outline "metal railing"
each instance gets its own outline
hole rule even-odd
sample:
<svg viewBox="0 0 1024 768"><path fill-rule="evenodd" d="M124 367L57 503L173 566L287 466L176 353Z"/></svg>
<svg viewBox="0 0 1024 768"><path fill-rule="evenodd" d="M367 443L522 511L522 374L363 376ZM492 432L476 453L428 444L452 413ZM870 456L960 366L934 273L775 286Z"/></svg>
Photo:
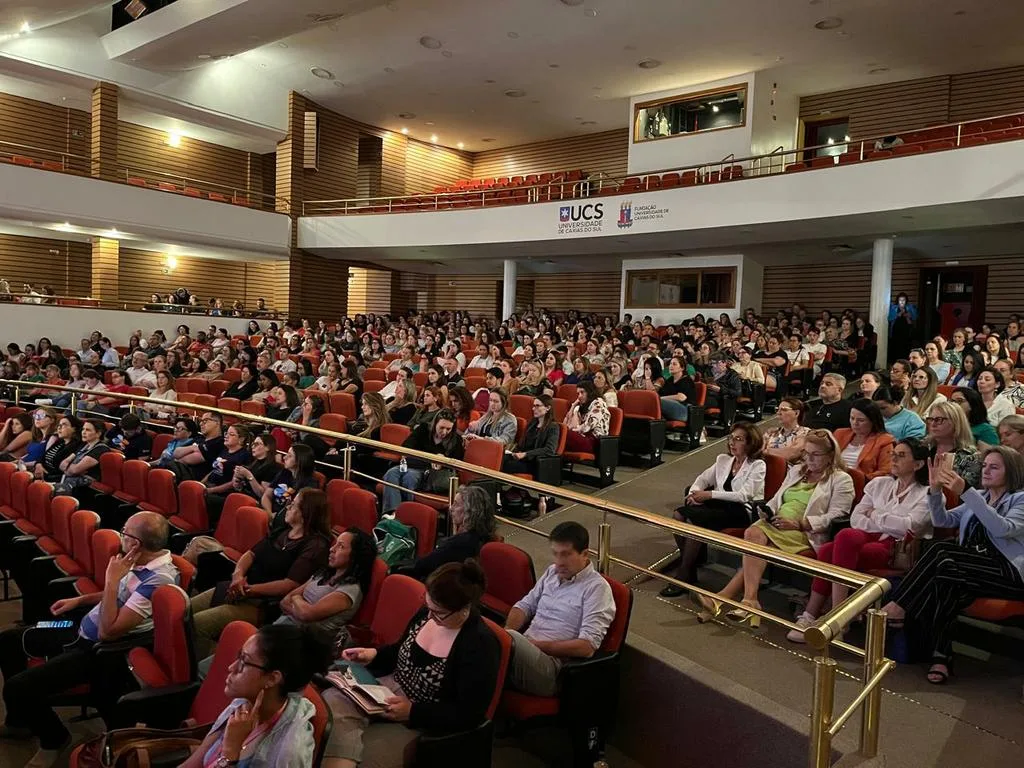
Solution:
<svg viewBox="0 0 1024 768"><path fill-rule="evenodd" d="M260 191L245 187L228 185L178 174L144 168L130 166L122 168L125 184L221 202L226 202L267 211L276 211L280 206L286 213L290 202L287 198L265 194Z"/></svg>
<svg viewBox="0 0 1024 768"><path fill-rule="evenodd" d="M831 764L831 742L856 711L861 708L860 753L873 758L878 752L882 687L881 682L896 664L884 657L886 617L877 607L891 585L885 580L668 518L634 507L565 488L555 487L467 462L361 437L211 406L179 402L178 412L212 412L240 421L316 435L344 445L341 467L330 465L348 479L354 474L381 482L378 478L353 470L351 447L360 446L416 458L515 487L561 498L603 512L595 551L598 570L606 575L613 564L677 586L735 608L746 610L786 629L799 628L790 621L614 555L612 549L613 531L609 515L646 524L672 535L681 535L742 556L756 556L774 565L853 588L847 599L803 631L808 645L816 651L808 759L808 768L825 768ZM834 717L836 662L830 655L833 647L863 658L862 687L854 699L839 715ZM21 389L42 389L70 393L72 413L82 395L107 397L127 401L129 412L135 412L140 404L152 404L166 408L169 401L149 397L0 379L0 388L13 390L15 405L19 404ZM864 650L839 640L851 620L867 612L867 640ZM547 539L546 533L519 521L500 517L502 523ZM448 504L453 503L459 482L457 476L449 481Z"/></svg>
<svg viewBox="0 0 1024 768"><path fill-rule="evenodd" d="M222 307L219 315L210 315L210 307L202 305L183 305L158 302L148 302L144 303L57 294L44 294L36 292L12 291L6 293L0 292L0 304L7 303L34 306L43 306L69 308L89 308L128 311L145 311L155 313L174 314L242 319L279 320L286 319L286 315L272 308L258 309L244 309L239 315L233 315L230 307Z"/></svg>
<svg viewBox="0 0 1024 768"><path fill-rule="evenodd" d="M723 159L687 166L666 168L625 175L591 174L578 181L561 180L557 172L554 179L529 185L521 184L403 196L379 196L343 199L303 201L302 215L343 215L431 211L468 208L487 208L517 204L585 199L597 196L659 191L663 189L712 184L724 181L758 178L794 170L802 170L843 164L842 157L848 162L870 161L934 150L973 146L981 139L995 141L1024 138L1024 113L1013 113L839 142L785 149L781 145L768 153L737 158L731 155ZM945 132L947 137L905 141L898 147L876 150L876 143L896 136ZM659 180L666 172L679 174L680 182L667 187ZM1017 121L1017 126L986 129L984 124ZM927 148L936 143L951 142L951 146ZM812 161L823 159L831 160L813 166ZM1022 136L1007 135L1021 130ZM822 149L830 154L817 156Z"/></svg>
<svg viewBox="0 0 1024 768"><path fill-rule="evenodd" d="M60 172L69 172L81 174L88 174L90 169L90 157L60 150L55 150L18 143L5 141L0 141L0 162Z"/></svg>

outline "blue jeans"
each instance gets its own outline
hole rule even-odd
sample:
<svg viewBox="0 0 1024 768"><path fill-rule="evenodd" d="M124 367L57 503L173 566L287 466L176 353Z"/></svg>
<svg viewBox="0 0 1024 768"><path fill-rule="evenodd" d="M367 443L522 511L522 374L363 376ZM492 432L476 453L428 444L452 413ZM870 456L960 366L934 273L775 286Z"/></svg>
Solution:
<svg viewBox="0 0 1024 768"><path fill-rule="evenodd" d="M688 413L688 406L684 403L672 398L663 397L660 398L662 414L665 419L671 421L686 421Z"/></svg>
<svg viewBox="0 0 1024 768"><path fill-rule="evenodd" d="M403 473L399 466L392 466L383 476L384 481L398 485L411 490L417 489L424 473L423 470L410 468ZM402 501L412 501L414 496L385 484L383 492L383 513L388 514L394 512Z"/></svg>

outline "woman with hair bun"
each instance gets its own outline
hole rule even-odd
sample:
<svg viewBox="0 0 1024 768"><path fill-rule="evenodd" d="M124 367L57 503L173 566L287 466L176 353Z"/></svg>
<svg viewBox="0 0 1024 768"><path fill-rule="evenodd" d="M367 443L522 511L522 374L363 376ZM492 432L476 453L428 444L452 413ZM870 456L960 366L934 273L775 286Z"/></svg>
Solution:
<svg viewBox="0 0 1024 768"><path fill-rule="evenodd" d="M406 749L424 732L439 734L471 729L482 723L496 686L500 657L500 643L479 615L477 604L485 589L485 575L477 560L442 565L426 580L425 606L412 618L400 642L380 648L353 648L343 651L343 660L362 664L395 694L387 701L385 712L372 722L347 696L332 688L324 693L333 714L333 727L325 753L324 768L350 768L362 764L379 768L402 768Z"/></svg>

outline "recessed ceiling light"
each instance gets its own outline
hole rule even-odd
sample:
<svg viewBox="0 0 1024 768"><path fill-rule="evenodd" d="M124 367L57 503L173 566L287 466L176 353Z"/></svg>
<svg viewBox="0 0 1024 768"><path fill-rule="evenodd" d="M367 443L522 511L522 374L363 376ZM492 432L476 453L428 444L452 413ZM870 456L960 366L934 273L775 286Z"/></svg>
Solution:
<svg viewBox="0 0 1024 768"><path fill-rule="evenodd" d="M504 91L504 95L510 98L521 98L525 96L526 92L525 90L516 88L517 89L508 89Z"/></svg>
<svg viewBox="0 0 1024 768"><path fill-rule="evenodd" d="M406 120L411 120L416 118L416 114L411 112L403 112L396 115L400 118Z"/></svg>
<svg viewBox="0 0 1024 768"><path fill-rule="evenodd" d="M556 69L560 67L560 65L556 63L550 63L548 66L549 68Z"/></svg>
<svg viewBox="0 0 1024 768"><path fill-rule="evenodd" d="M650 70L661 66L662 62L656 59L650 58L645 58L638 62L637 66L642 69Z"/></svg>
<svg viewBox="0 0 1024 768"><path fill-rule="evenodd" d="M879 74L884 73L889 71L889 68L884 66L878 66L880 67L875 67L869 70L867 74Z"/></svg>
<svg viewBox="0 0 1024 768"><path fill-rule="evenodd" d="M195 57L199 60L208 60L212 58L210 53L203 53L199 54Z"/></svg>
<svg viewBox="0 0 1024 768"><path fill-rule="evenodd" d="M495 139L490 137L485 137L480 140L484 143L492 143L496 140Z"/></svg>
<svg viewBox="0 0 1024 768"><path fill-rule="evenodd" d="M449 50L442 50L441 55L446 58L452 58L453 56L453 52Z"/></svg>
<svg viewBox="0 0 1024 768"><path fill-rule="evenodd" d="M407 127L403 127L401 130L401 133L406 135L409 133L409 129Z"/></svg>
<svg viewBox="0 0 1024 768"><path fill-rule="evenodd" d="M495 84L496 82L495 80L491 79L486 79L484 82L487 84Z"/></svg>
<svg viewBox="0 0 1024 768"><path fill-rule="evenodd" d="M425 125L429 126L433 126L436 124L435 121L425 121Z"/></svg>
<svg viewBox="0 0 1024 768"><path fill-rule="evenodd" d="M395 69L391 67L385 67L383 71L388 74L393 74L395 71Z"/></svg>
<svg viewBox="0 0 1024 768"><path fill-rule="evenodd" d="M436 50L442 48L442 42L436 38L429 36L423 36L419 38L419 44L423 47L432 50Z"/></svg>
<svg viewBox="0 0 1024 768"><path fill-rule="evenodd" d="M436 142L438 139L437 135L435 134L430 137L431 142Z"/></svg>
<svg viewBox="0 0 1024 768"><path fill-rule="evenodd" d="M310 69L310 73L319 79L330 80L334 79L334 74L328 70L320 67L314 67Z"/></svg>
<svg viewBox="0 0 1024 768"><path fill-rule="evenodd" d="M843 20L838 17L828 17L815 23L815 28L819 30L832 30L840 28L843 24Z"/></svg>
<svg viewBox="0 0 1024 768"><path fill-rule="evenodd" d="M464 143L462 142L458 142L457 147L459 149L463 149L464 147Z"/></svg>
<svg viewBox="0 0 1024 768"><path fill-rule="evenodd" d="M18 31L23 34L29 33L32 31L30 25L28 21L24 21Z"/></svg>
<svg viewBox="0 0 1024 768"><path fill-rule="evenodd" d="M720 107L716 104L717 105L712 105L712 109L713 113L717 113L720 111Z"/></svg>
<svg viewBox="0 0 1024 768"><path fill-rule="evenodd" d="M585 126L588 125L596 125L596 121L592 120L585 120L580 123L580 124Z"/></svg>
<svg viewBox="0 0 1024 768"><path fill-rule="evenodd" d="M518 39L519 37L519 33L512 31L511 31L507 33L507 37L511 39Z"/></svg>
<svg viewBox="0 0 1024 768"><path fill-rule="evenodd" d="M346 87L344 83L340 81L335 80L334 82L334 86L338 88L342 88Z"/></svg>
<svg viewBox="0 0 1024 768"><path fill-rule="evenodd" d="M585 16L592 18L596 18L598 14L598 10L594 8L587 8L584 12Z"/></svg>
<svg viewBox="0 0 1024 768"><path fill-rule="evenodd" d="M314 23L320 24L323 23L327 23L341 19L345 15L342 13L318 14L308 14L307 17Z"/></svg>

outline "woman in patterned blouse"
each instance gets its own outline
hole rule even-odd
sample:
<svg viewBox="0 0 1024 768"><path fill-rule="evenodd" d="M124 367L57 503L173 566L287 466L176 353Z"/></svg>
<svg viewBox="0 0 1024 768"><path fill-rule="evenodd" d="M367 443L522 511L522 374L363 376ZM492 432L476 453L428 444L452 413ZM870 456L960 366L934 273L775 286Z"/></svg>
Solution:
<svg viewBox="0 0 1024 768"><path fill-rule="evenodd" d="M793 397L786 397L780 403L776 412L781 425L764 434L766 454L780 456L788 462L793 463L799 459L802 453L805 435L809 432L808 428L800 424L806 409L803 401Z"/></svg>
<svg viewBox="0 0 1024 768"><path fill-rule="evenodd" d="M565 424L568 429L566 441L566 450L576 452L595 453L598 438L608 435L610 430L610 413L606 401L599 395L592 381L585 381L577 386L577 400L570 408L565 419Z"/></svg>

